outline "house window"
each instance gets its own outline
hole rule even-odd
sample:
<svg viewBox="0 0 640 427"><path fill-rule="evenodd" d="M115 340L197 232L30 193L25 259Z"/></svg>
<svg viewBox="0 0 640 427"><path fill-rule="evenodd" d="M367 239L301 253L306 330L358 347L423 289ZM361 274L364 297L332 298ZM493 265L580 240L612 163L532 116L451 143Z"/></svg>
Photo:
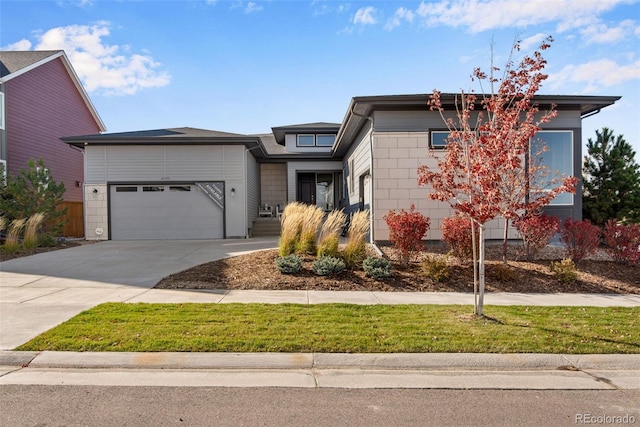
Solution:
<svg viewBox="0 0 640 427"><path fill-rule="evenodd" d="M431 136L430 147L433 149L444 149L447 143L446 139L449 137L450 131L431 131Z"/></svg>
<svg viewBox="0 0 640 427"><path fill-rule="evenodd" d="M317 135L316 138L316 142L317 146L327 147L331 147L334 144L336 136L334 135Z"/></svg>
<svg viewBox="0 0 640 427"><path fill-rule="evenodd" d="M355 187L355 176L354 159L352 158L350 159L349 160L348 172L349 180L349 194L353 194Z"/></svg>
<svg viewBox="0 0 640 427"><path fill-rule="evenodd" d="M321 147L330 147L334 144L336 136L335 134L298 134L297 137L297 147L312 147L316 146Z"/></svg>
<svg viewBox="0 0 640 427"><path fill-rule="evenodd" d="M143 186L143 192L160 192L164 191L164 186Z"/></svg>
<svg viewBox="0 0 640 427"><path fill-rule="evenodd" d="M541 166L545 167L548 174L548 180L552 180L558 178L565 178L574 175L573 170L573 131L539 131L536 136L533 143L533 152L540 153L538 161ZM573 194L569 193L560 193L551 203L551 205L573 205ZM546 186L551 189L551 182Z"/></svg>
<svg viewBox="0 0 640 427"><path fill-rule="evenodd" d="M304 147L313 147L315 144L315 136L313 135L306 135L300 134L302 135L297 135L297 146Z"/></svg>

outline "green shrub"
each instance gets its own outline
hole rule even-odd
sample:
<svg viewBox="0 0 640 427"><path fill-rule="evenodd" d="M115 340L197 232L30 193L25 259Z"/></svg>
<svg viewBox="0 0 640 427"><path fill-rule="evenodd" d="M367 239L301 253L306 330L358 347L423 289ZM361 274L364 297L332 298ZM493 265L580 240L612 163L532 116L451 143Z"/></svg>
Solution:
<svg viewBox="0 0 640 427"><path fill-rule="evenodd" d="M578 276L574 261L570 259L563 259L562 261L556 262L551 262L550 266L550 270L554 273L555 277L563 283L570 284L576 282L578 277Z"/></svg>
<svg viewBox="0 0 640 427"><path fill-rule="evenodd" d="M337 275L343 271L345 267L345 263L340 259L335 257L327 256L322 256L316 260L313 264L312 268L315 273L322 276Z"/></svg>
<svg viewBox="0 0 640 427"><path fill-rule="evenodd" d="M450 269L448 257L444 256L436 255L428 255L422 263L422 273L427 277L437 283L445 281L449 279L450 273Z"/></svg>
<svg viewBox="0 0 640 427"><path fill-rule="evenodd" d="M292 255L283 256L276 258L276 265L280 273L287 274L294 274L300 272L302 267L302 261L300 257L294 254L290 254Z"/></svg>
<svg viewBox="0 0 640 427"><path fill-rule="evenodd" d="M391 263L386 258L368 257L363 262L363 267L366 275L375 279L379 279L391 276Z"/></svg>

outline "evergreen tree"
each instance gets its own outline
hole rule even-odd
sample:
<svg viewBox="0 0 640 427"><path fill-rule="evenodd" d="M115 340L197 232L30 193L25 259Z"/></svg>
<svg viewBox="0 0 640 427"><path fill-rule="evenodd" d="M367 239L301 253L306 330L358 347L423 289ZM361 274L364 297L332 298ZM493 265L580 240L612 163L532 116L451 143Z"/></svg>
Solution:
<svg viewBox="0 0 640 427"><path fill-rule="evenodd" d="M37 160L29 159L26 169L21 169L17 175L8 175L5 183L0 184L0 215L9 221L16 219L26 219L37 213L42 213L45 217L43 228L45 233L53 237L58 236L61 232L65 222L62 217L66 214L66 209L60 209L65 191L64 182L56 183L51 176L50 171L46 168L42 159Z"/></svg>
<svg viewBox="0 0 640 427"><path fill-rule="evenodd" d="M640 223L640 167L635 161L635 152L622 135L614 136L613 130L603 127L601 132L596 130L596 140L588 139L588 153L585 157L583 168L583 216L598 225L603 226L609 219L615 219L626 222Z"/></svg>

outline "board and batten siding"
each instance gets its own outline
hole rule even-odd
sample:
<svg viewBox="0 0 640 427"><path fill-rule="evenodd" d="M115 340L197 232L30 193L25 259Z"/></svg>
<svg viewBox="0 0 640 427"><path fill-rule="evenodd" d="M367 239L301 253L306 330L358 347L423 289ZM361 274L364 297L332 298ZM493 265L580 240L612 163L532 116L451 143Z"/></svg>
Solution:
<svg viewBox="0 0 640 427"><path fill-rule="evenodd" d="M250 235L248 229L252 227L253 222L256 220L258 212L257 211L257 206L259 205L260 179L259 166L252 154L247 150L246 157L247 183L246 184L247 203L246 207L247 211L247 222L246 227L248 236Z"/></svg>
<svg viewBox="0 0 640 427"><path fill-rule="evenodd" d="M118 183L138 183L151 182L158 183L223 181L225 185L225 220L227 237L245 237L247 233L247 207L246 180L247 172L244 146L204 145L166 146L162 145L150 146L128 145L126 146L86 146L85 151L85 185L92 188L94 184L104 185ZM86 190L86 212L92 211L98 218L108 214L108 207L92 201L91 190ZM232 197L230 191L234 187L236 191Z"/></svg>
<svg viewBox="0 0 640 427"><path fill-rule="evenodd" d="M370 172L371 150L370 142L371 130L370 126L365 126L358 136L355 142L344 157L343 166L343 173L347 188L345 194L347 199L346 208L347 214L357 210L359 205L360 185L359 178L364 174Z"/></svg>

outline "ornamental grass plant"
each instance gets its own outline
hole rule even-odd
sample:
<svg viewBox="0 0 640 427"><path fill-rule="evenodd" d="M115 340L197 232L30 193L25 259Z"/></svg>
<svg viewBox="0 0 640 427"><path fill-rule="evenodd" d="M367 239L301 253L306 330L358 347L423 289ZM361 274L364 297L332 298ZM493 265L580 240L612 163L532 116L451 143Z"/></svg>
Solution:
<svg viewBox="0 0 640 427"><path fill-rule="evenodd" d="M347 237L348 239L344 249L344 256L345 264L351 268L362 263L366 256L366 239L369 229L369 210L363 210L353 214L349 227Z"/></svg>
<svg viewBox="0 0 640 427"><path fill-rule="evenodd" d="M301 212L302 218L301 228L299 241L297 242L296 253L315 255L317 248L317 241L318 233L324 217L324 211L315 205L304 205L304 210Z"/></svg>
<svg viewBox="0 0 640 427"><path fill-rule="evenodd" d="M287 205L286 206L281 217L281 234L279 242L279 254L283 257L295 253L297 244L300 239L304 217L304 213L305 205L298 202L294 202Z"/></svg>
<svg viewBox="0 0 640 427"><path fill-rule="evenodd" d="M346 221L346 216L342 210L334 210L328 214L321 228L320 235L318 243L317 257L326 256L339 257L339 241L340 233Z"/></svg>
<svg viewBox="0 0 640 427"><path fill-rule="evenodd" d="M40 226L44 220L45 216L43 213L36 213L31 216L26 222L23 243L24 249L33 249L37 247L39 242L38 235L38 231Z"/></svg>

